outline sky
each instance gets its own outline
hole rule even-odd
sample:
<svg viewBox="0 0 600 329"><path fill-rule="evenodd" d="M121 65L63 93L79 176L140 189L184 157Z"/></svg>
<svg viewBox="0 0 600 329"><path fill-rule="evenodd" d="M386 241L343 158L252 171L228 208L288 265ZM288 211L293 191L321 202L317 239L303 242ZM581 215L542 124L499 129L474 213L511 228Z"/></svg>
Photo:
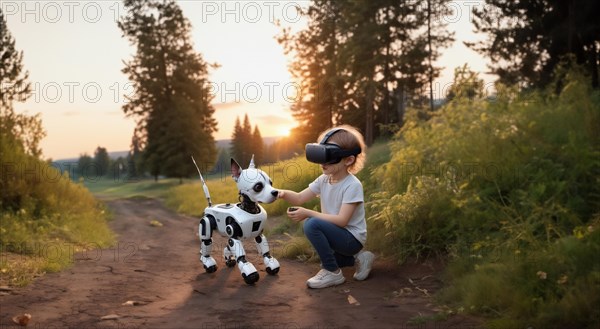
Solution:
<svg viewBox="0 0 600 329"><path fill-rule="evenodd" d="M0 5L17 48L24 52L24 67L28 71L33 90L27 102L14 104L17 111L32 114L40 113L47 135L41 143L44 157L56 160L77 157L84 153L92 154L98 146L106 147L109 152L129 150L135 120L124 115L122 107L126 101L125 96L134 92L128 79L121 71L126 61L133 57L135 50L122 35L117 25L118 18L126 14L121 0L77 1L22 1L0 0ZM236 118L248 114L251 123L258 126L263 137L285 135L295 124L289 109L297 96L297 86L287 68L293 59L288 57L276 39L281 30L276 21L297 31L307 26L305 19L298 14L297 7L307 7L309 1L216 1L178 0L180 6L192 25L192 38L195 48L208 63L218 63L220 67L209 71L218 130L214 139L230 139ZM444 51L435 65L444 67L441 77L434 82L434 94L441 98L452 81L454 68L467 63L490 87L494 77L482 73L487 71L485 60L475 52L464 46L463 41L479 40L483 37L472 32L470 9L483 5L481 0L451 2L452 15L439 18L448 23L448 29L455 31L456 42Z"/></svg>

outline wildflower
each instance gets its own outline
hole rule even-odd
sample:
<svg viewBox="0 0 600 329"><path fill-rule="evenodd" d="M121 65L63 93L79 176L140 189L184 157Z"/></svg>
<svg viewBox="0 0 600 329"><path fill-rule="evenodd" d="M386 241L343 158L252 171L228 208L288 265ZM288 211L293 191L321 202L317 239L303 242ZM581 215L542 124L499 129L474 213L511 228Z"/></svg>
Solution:
<svg viewBox="0 0 600 329"><path fill-rule="evenodd" d="M562 275L559 279L558 281L557 279L557 283L562 285L563 284L567 283L568 279L568 276L566 275Z"/></svg>
<svg viewBox="0 0 600 329"><path fill-rule="evenodd" d="M539 271L535 274L542 280L546 280L547 278L547 273L542 271Z"/></svg>

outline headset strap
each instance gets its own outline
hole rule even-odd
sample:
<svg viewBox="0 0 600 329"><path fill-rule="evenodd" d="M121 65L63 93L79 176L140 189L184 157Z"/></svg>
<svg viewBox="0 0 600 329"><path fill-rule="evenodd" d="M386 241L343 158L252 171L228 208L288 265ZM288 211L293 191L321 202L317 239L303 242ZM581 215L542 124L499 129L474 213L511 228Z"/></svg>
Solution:
<svg viewBox="0 0 600 329"><path fill-rule="evenodd" d="M345 129L340 128L336 128L328 132L324 137L320 143L321 144L327 144L327 142L331 136L332 136L336 133Z"/></svg>

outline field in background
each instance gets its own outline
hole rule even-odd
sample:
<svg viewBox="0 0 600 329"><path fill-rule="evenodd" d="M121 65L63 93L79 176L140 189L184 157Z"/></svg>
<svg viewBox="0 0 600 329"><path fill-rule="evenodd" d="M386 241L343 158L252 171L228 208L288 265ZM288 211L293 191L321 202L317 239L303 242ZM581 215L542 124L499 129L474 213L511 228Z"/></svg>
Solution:
<svg viewBox="0 0 600 329"><path fill-rule="evenodd" d="M94 180L88 181L83 181L83 185L98 198L109 199L138 197L157 198L161 199L165 197L169 189L179 185L179 179L161 179L157 181L153 179L128 180L121 180L106 178L102 178Z"/></svg>

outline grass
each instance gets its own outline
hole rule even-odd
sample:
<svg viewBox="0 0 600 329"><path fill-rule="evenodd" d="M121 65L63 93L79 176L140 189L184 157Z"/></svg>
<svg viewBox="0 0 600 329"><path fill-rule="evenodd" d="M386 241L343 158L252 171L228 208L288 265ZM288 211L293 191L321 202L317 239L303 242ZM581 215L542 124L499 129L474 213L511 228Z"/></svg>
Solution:
<svg viewBox="0 0 600 329"><path fill-rule="evenodd" d="M73 253L76 249L74 245L56 242L58 243L52 243L32 245L27 246L22 250L18 250L11 248L11 252L0 251L0 285L15 286L20 287L25 286L37 277L41 276L46 273L58 272L70 266L74 259Z"/></svg>
<svg viewBox="0 0 600 329"><path fill-rule="evenodd" d="M161 179L157 181L153 179L144 179L128 181L119 180L115 180L107 178L103 178L91 181L82 181L83 185L93 194L98 197L108 199L110 199L144 197L149 198L165 198L169 189L180 185L179 180L177 179Z"/></svg>
<svg viewBox="0 0 600 329"><path fill-rule="evenodd" d="M34 219L24 211L16 213L5 213L1 215L0 231L2 232L2 242L0 246L0 285L23 286L29 283L32 279L45 273L62 271L73 263L73 253L86 249L112 246L115 241L114 234L106 224L109 214L99 205L87 211L47 215L40 218Z"/></svg>
<svg viewBox="0 0 600 329"><path fill-rule="evenodd" d="M309 241L303 236L294 236L284 232L284 239L275 239L276 246L274 248L273 254L279 258L294 259L304 261L316 262L320 260Z"/></svg>
<svg viewBox="0 0 600 329"><path fill-rule="evenodd" d="M20 153L14 149L4 149L4 153L7 157L7 163L16 163L32 169L27 175L20 175L16 173L3 182L6 187L0 203L3 207L0 216L0 284L12 286L24 286L35 277L47 272L56 272L68 267L73 261L73 254L82 249L112 246L116 238L107 225L110 215L103 205L97 201L89 191L81 185L72 182L67 175L61 173L41 160ZM3 149L6 145L0 145Z"/></svg>

